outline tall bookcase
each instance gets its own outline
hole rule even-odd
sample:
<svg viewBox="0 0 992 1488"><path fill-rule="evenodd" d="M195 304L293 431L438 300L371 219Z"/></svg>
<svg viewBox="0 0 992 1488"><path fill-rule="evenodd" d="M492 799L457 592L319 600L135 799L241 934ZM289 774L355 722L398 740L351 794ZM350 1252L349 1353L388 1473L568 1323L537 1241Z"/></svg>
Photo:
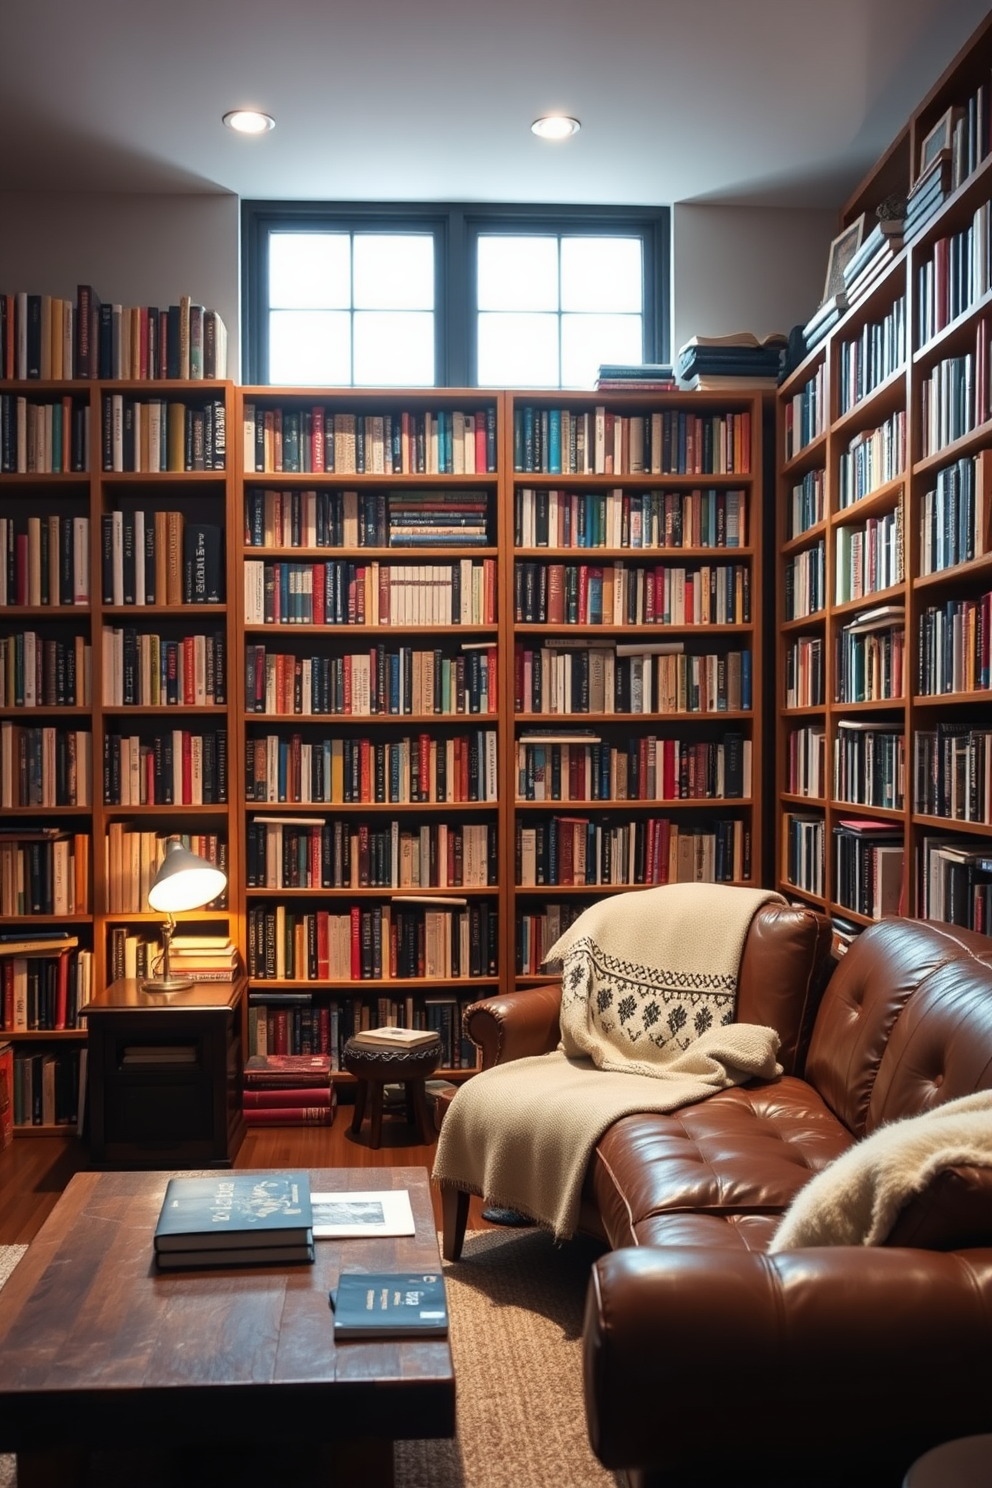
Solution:
<svg viewBox="0 0 992 1488"><path fill-rule="evenodd" d="M0 933L8 939L67 935L75 944L52 956L31 956L19 1008L11 986L4 1003L3 1036L14 1044L15 1061L34 1058L33 1087L44 1081L44 1120L34 1111L15 1130L29 1134L63 1131L75 1119L85 1034L77 1009L118 974L140 972L157 947L160 917L145 908L146 891L166 837L178 834L229 868L239 861L239 818L233 815L228 756L234 695L225 681L232 655L229 554L224 555L233 477L224 444L234 410L231 384L197 379L189 382L6 381L1 384L3 427L0 509L5 545L0 629L3 852ZM228 902L197 913L201 926L238 932L239 876L232 871ZM0 945L0 959L14 970L18 958ZM43 968L60 961L62 977Z"/></svg>
<svg viewBox="0 0 992 1488"><path fill-rule="evenodd" d="M507 876L502 830L506 715L500 707L502 621L499 570L505 538L499 497L503 399L480 390L354 391L242 388L238 396L240 616L237 623L239 734L245 781L242 830L246 856L246 957L249 976L249 1049L290 1053L304 1043L330 1049L336 1066L344 1039L365 1025L397 1022L436 1028L443 1040L442 1068L450 1075L474 1066L474 1052L460 1034L463 1004L498 987L507 961Z"/></svg>
<svg viewBox="0 0 992 1488"><path fill-rule="evenodd" d="M844 226L866 213L866 235L884 198L909 194L944 133L951 146L943 172L942 202L905 239L902 251L780 388L777 461L778 721L778 887L832 910L852 932L889 911L992 929L992 732L989 722L992 593L990 344L992 340L992 129L992 17L947 70L844 210Z"/></svg>
<svg viewBox="0 0 992 1488"><path fill-rule="evenodd" d="M635 886L698 878L758 883L762 864L762 821L755 789L762 742L761 399L748 396L524 393L507 395L502 600L505 626L508 802L504 818L504 860L513 867L513 974L518 983L538 975L548 947L591 900Z"/></svg>

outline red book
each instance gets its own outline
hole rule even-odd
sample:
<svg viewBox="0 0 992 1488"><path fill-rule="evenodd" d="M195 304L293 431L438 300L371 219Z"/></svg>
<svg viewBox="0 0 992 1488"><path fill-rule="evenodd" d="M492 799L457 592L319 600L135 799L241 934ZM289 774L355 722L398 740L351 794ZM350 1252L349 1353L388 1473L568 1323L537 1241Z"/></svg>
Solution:
<svg viewBox="0 0 992 1488"><path fill-rule="evenodd" d="M270 1034L272 1038L274 1047L273 1052L277 1054L288 1054L289 1050L288 1027L288 1011L283 1008L275 1008L270 1013Z"/></svg>
<svg viewBox="0 0 992 1488"><path fill-rule="evenodd" d="M336 1102L336 1092L329 1083L325 1089L313 1086L294 1087L260 1088L245 1088L243 1095L243 1104L246 1109L270 1109L282 1107L297 1107L302 1106L331 1108Z"/></svg>
<svg viewBox="0 0 992 1488"><path fill-rule="evenodd" d="M390 602L390 570L388 565L381 563L379 568L378 617L379 624L384 625L389 623L391 611Z"/></svg>
<svg viewBox="0 0 992 1488"><path fill-rule="evenodd" d="M13 1096L14 1092L13 1075L13 1046L8 1043L0 1043L0 1150L9 1145L13 1139Z"/></svg>
<svg viewBox="0 0 992 1488"><path fill-rule="evenodd" d="M313 565L312 591L313 623L317 625L325 625L326 589L326 571L324 563L318 563Z"/></svg>
<svg viewBox="0 0 992 1488"><path fill-rule="evenodd" d="M361 980L361 911L359 906L353 905L350 912L350 974L353 981Z"/></svg>
<svg viewBox="0 0 992 1488"><path fill-rule="evenodd" d="M334 1107L308 1106L289 1106L274 1108L247 1108L244 1113L246 1126L317 1125L332 1125L335 1113Z"/></svg>
<svg viewBox="0 0 992 1488"><path fill-rule="evenodd" d="M326 911L319 911L317 915L317 970L318 980L328 979L330 974L329 961L329 930L328 915Z"/></svg>
<svg viewBox="0 0 992 1488"><path fill-rule="evenodd" d="M270 1089L280 1085L298 1089L305 1085L319 1089L331 1082L331 1063L329 1054L253 1054L246 1060L244 1074L246 1085Z"/></svg>
<svg viewBox="0 0 992 1488"><path fill-rule="evenodd" d="M483 409L475 412L475 469L477 473L486 472L488 467L487 432L487 414Z"/></svg>
<svg viewBox="0 0 992 1488"><path fill-rule="evenodd" d="M360 801L364 803L372 802L371 744L369 739L361 739L359 743L360 785Z"/></svg>
<svg viewBox="0 0 992 1488"><path fill-rule="evenodd" d="M183 804L192 804L192 737L189 731L184 730L182 734L182 798Z"/></svg>
<svg viewBox="0 0 992 1488"><path fill-rule="evenodd" d="M54 1030L64 1030L67 1026L66 1022L68 997L69 959L67 952L58 956L57 971L56 998L54 1025Z"/></svg>
<svg viewBox="0 0 992 1488"><path fill-rule="evenodd" d="M421 800L426 801L430 796L430 746L431 742L429 734L420 734L419 739L419 758L418 787Z"/></svg>

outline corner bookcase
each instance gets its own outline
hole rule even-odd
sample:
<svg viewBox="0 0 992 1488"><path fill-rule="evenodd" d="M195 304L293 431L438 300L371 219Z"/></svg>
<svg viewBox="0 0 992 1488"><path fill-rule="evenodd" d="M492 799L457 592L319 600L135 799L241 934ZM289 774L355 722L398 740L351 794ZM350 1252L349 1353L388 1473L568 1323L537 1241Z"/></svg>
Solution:
<svg viewBox="0 0 992 1488"><path fill-rule="evenodd" d="M881 201L910 193L924 165L925 144L945 129L951 142L941 203L905 237L901 251L782 385L778 400L777 502L778 764L777 887L832 912L848 937L884 914L897 912L992 931L992 749L990 647L992 612L992 405L989 368L992 339L992 21L990 17L936 85L844 211L844 226L866 213L866 234Z"/></svg>

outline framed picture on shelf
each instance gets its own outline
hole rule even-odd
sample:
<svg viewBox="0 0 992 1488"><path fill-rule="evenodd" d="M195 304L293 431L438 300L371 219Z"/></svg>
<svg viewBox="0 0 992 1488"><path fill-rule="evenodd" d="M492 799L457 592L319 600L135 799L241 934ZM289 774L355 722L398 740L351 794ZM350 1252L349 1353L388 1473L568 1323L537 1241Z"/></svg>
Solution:
<svg viewBox="0 0 992 1488"><path fill-rule="evenodd" d="M954 116L954 108L947 109L923 140L921 146L919 177L922 177L944 151L951 151Z"/></svg>
<svg viewBox="0 0 992 1488"><path fill-rule="evenodd" d="M845 289L844 269L862 244L866 214L862 214L831 242L823 298L823 304Z"/></svg>

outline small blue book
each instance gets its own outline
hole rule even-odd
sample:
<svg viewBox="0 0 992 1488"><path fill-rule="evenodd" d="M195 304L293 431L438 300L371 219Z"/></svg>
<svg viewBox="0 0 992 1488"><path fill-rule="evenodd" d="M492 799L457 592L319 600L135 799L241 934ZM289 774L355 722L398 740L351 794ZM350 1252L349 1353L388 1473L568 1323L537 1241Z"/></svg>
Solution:
<svg viewBox="0 0 992 1488"><path fill-rule="evenodd" d="M328 1295L334 1314L335 1339L401 1338L406 1337L430 1338L447 1336L448 1314L443 1277L439 1271L428 1273L342 1273L337 1287Z"/></svg>
<svg viewBox="0 0 992 1488"><path fill-rule="evenodd" d="M156 1252L235 1250L296 1245L307 1248L312 1242L312 1215L308 1174L301 1172L255 1174L227 1172L200 1178L170 1178L153 1240Z"/></svg>

